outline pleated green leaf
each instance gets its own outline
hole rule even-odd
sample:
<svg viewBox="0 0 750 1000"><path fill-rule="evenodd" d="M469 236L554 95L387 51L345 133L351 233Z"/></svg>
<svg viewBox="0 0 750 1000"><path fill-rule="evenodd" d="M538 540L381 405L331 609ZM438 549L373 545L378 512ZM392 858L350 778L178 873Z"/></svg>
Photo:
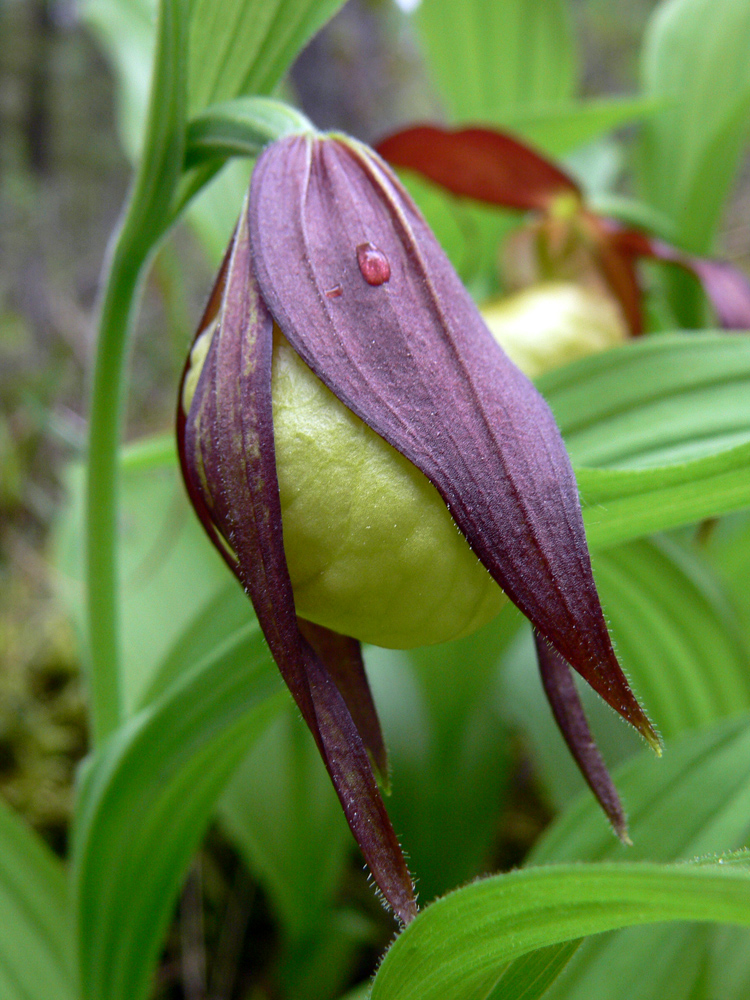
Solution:
<svg viewBox="0 0 750 1000"><path fill-rule="evenodd" d="M227 578L224 586L216 589L215 596L208 596L191 617L180 618L173 623L171 644L155 665L137 703L137 709L146 706L178 680L188 669L200 661L214 654L226 642L227 638L235 635L255 620L245 595L232 578ZM165 600L171 611L172 600L180 595L165 589Z"/></svg>
<svg viewBox="0 0 750 1000"><path fill-rule="evenodd" d="M165 683L154 678L162 669L171 677L210 651L209 644L223 641L222 625L253 621L252 608L238 586L230 587L226 568L208 541L187 500L176 464L174 440L168 437L141 442L124 452L121 488L120 541L120 610L122 642L122 674L120 681L125 710L129 715L147 698L150 685ZM67 471L68 502L56 527L55 551L58 585L77 626L83 630L83 518L84 508L82 468L74 466ZM186 660L179 643L184 630L193 631L204 642L192 660ZM205 613L219 603L219 616L215 621Z"/></svg>
<svg viewBox="0 0 750 1000"><path fill-rule="evenodd" d="M503 124L508 113L519 107L550 106L571 99L576 85L577 65L568 6L558 0L504 0L503 4L488 0L471 0L462 4L460 17L452 0L425 0L418 9L415 18L432 73L452 119L458 122L480 121Z"/></svg>
<svg viewBox="0 0 750 1000"><path fill-rule="evenodd" d="M633 846L625 849L613 836L591 796L583 794L558 818L531 854L528 862L533 865L564 861L641 860L671 861L722 852L744 846L750 832L750 717L745 712L734 718L721 720L702 730L685 733L680 739L668 741L663 758L658 759L646 751L638 754L615 771L614 777L628 811Z"/></svg>
<svg viewBox="0 0 750 1000"><path fill-rule="evenodd" d="M750 391L750 336L706 333L663 335L630 343L557 370L539 379L539 386L549 402L561 428L578 476L590 546L604 546L750 506Z"/></svg>
<svg viewBox="0 0 750 1000"><path fill-rule="evenodd" d="M373 984L371 1000L471 1000L489 993L510 961L537 949L625 926L675 920L707 921L750 926L750 869L745 856L733 863L663 865L642 863L611 863L563 865L521 870L473 883L432 904L398 937L382 963Z"/></svg>
<svg viewBox="0 0 750 1000"><path fill-rule="evenodd" d="M189 61L189 104L192 115L211 105L249 94L264 95L271 93L304 45L343 4L343 0L230 0L217 4L211 0L195 0L191 14ZM136 153L146 105L154 44L154 24L156 5L153 0L85 0L83 15L105 47L117 70L120 89L121 129L128 153Z"/></svg>
<svg viewBox="0 0 750 1000"><path fill-rule="evenodd" d="M0 995L5 1000L74 1000L76 994L72 969L72 933L67 888L62 866L38 836L0 800L0 945Z"/></svg>
<svg viewBox="0 0 750 1000"><path fill-rule="evenodd" d="M538 383L552 407L565 438L574 466L603 468L643 468L684 463L750 442L750 335L691 333L642 338L558 369L544 376Z"/></svg>
<svg viewBox="0 0 750 1000"><path fill-rule="evenodd" d="M750 708L750 652L739 621L710 572L698 559L666 539L642 540L599 552L595 559L596 578L621 661L665 740Z"/></svg>
<svg viewBox="0 0 750 1000"><path fill-rule="evenodd" d="M623 849L606 830L595 804L584 795L559 818L532 854L530 864L575 860L638 859L672 860L719 853L747 843L750 829L750 718L746 714L669 744L663 761L655 762L651 756L643 753L618 770L614 779L628 807L633 848ZM728 935L703 927L659 927L635 928L586 941L548 995L550 1000L582 1000L591 996L606 995L609 1000L626 1000L636 989L639 999L652 1000L668 995L671 1000L693 1000L721 996L722 1000L743 999L743 975L750 973L750 935L731 932L733 980L739 992L723 979L725 962L719 960ZM721 989L711 988L705 980L723 983Z"/></svg>
<svg viewBox="0 0 750 1000"><path fill-rule="evenodd" d="M552 156L560 157L619 128L642 120L655 113L659 106L657 101L642 97L625 98L606 98L571 102L565 105L555 104L548 108L540 107L505 112L502 117L502 128L522 137L533 145Z"/></svg>
<svg viewBox="0 0 750 1000"><path fill-rule="evenodd" d="M590 548L605 547L628 540L741 510L750 506L750 491L747 471L750 466L750 446L743 445L704 459L662 468L635 471L576 469L584 511L584 519Z"/></svg>
<svg viewBox="0 0 750 1000"><path fill-rule="evenodd" d="M747 56L750 33L750 6L743 0L670 0L658 6L646 31L643 60L643 80L645 93L663 102L661 111L650 119L642 134L640 159L643 191L648 201L676 221L680 242L692 252L710 252L713 235L748 132L750 105L750 61Z"/></svg>
<svg viewBox="0 0 750 1000"><path fill-rule="evenodd" d="M452 888L491 869L497 817L509 785L510 743L500 710L487 695L501 655L523 622L522 616L509 604L497 618L472 635L452 642L408 651L368 648L365 661L388 745L394 792L387 807L417 876L421 905Z"/></svg>
<svg viewBox="0 0 750 1000"><path fill-rule="evenodd" d="M193 113L215 104L243 95L263 95L271 93L295 58L309 40L343 4L343 0L224 0L219 5L213 0L195 0L191 23L189 105Z"/></svg>
<svg viewBox="0 0 750 1000"><path fill-rule="evenodd" d="M732 606L736 609L745 632L750 635L750 590L747 586L747 581L750 576L750 512L742 512L711 525L711 530L698 537L694 543L701 557L708 562L721 580L724 589L731 599Z"/></svg>
<svg viewBox="0 0 750 1000"><path fill-rule="evenodd" d="M565 967L579 947L581 941L574 940L558 945L553 945L535 950L512 962L508 965L486 1000L536 1000L546 994L547 990Z"/></svg>
<svg viewBox="0 0 750 1000"><path fill-rule="evenodd" d="M750 674L746 639L739 620L705 564L663 539L639 541L594 554L594 570L603 604L623 667L657 727L667 740L730 715L750 709ZM562 807L584 785L553 721L537 675L532 645L527 635L508 658L502 676L502 696L506 715L531 739L537 767L551 801ZM606 762L612 767L640 749L640 741L625 727L615 724L610 711L584 687L580 692Z"/></svg>
<svg viewBox="0 0 750 1000"><path fill-rule="evenodd" d="M220 802L218 814L225 829L248 862L248 866L262 881L289 937L298 940L314 938L332 903L352 843L339 802L311 737L295 710L289 705L272 723L253 747L233 777Z"/></svg>
<svg viewBox="0 0 750 1000"><path fill-rule="evenodd" d="M215 653L192 668L102 745L85 770L77 808L74 835L73 872L76 894L81 988L86 1000L140 1000L147 996L154 966L185 869L209 821L226 782L255 739L284 702L277 675L256 624L241 629Z"/></svg>

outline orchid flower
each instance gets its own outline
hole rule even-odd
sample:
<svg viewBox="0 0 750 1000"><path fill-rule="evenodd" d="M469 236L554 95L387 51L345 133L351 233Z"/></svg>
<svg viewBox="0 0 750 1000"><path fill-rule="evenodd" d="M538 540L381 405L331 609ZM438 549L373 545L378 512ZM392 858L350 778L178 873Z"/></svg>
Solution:
<svg viewBox="0 0 750 1000"><path fill-rule="evenodd" d="M498 612L507 594L534 625L544 683L554 714L577 761L620 836L626 838L625 818L617 794L591 738L570 673L571 666L657 750L660 742L616 660L593 579L575 478L560 433L543 398L499 348L438 243L394 173L373 151L349 137L306 133L280 139L265 149L255 165L250 190L199 328L183 378L178 417L179 452L187 490L207 533L250 597L272 654L314 738L357 841L385 900L405 924L417 913L413 884L381 797L378 781L387 783L387 755L359 649L361 639L405 647L462 635Z"/></svg>
<svg viewBox="0 0 750 1000"><path fill-rule="evenodd" d="M506 133L487 127L448 129L431 125L417 125L389 135L377 145L378 152L393 166L414 171L453 194L497 206L535 212L537 219L512 237L506 257L512 269L524 268L528 284L551 275L582 278L603 287L619 304L632 336L643 333L642 292L635 264L639 258L651 258L677 265L698 277L723 328L746 329L750 326L750 285L744 275L727 262L692 255L646 233L595 213L588 206L577 182L552 161Z"/></svg>

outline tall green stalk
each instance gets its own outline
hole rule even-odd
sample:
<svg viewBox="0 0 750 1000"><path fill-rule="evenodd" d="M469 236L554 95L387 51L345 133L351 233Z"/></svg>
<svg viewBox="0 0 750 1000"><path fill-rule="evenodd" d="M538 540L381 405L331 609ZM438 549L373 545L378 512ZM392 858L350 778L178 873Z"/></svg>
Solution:
<svg viewBox="0 0 750 1000"><path fill-rule="evenodd" d="M99 743L117 726L122 714L119 632L118 537L119 455L126 391L125 365L139 287L151 255L169 223L172 197L183 168L185 136L189 0L161 0L151 97L142 155L121 225L114 238L109 257L108 272L101 305L91 405L86 517L86 558L89 676L93 737Z"/></svg>

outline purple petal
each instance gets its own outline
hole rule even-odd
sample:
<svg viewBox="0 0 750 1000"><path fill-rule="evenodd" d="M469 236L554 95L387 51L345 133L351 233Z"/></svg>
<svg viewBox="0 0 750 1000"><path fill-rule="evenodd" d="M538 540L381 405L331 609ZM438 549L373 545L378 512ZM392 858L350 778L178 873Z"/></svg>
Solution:
<svg viewBox="0 0 750 1000"><path fill-rule="evenodd" d="M593 580L574 475L558 429L544 400L497 346L474 305L422 217L391 171L370 151L352 141L298 135L269 146L256 164L250 196L250 223L254 262L262 294L287 339L310 367L348 407L418 467L437 488L467 540L491 574L547 641L619 712L656 747L658 738L632 693L614 654ZM377 250L389 262L389 280L373 286L360 271L357 251L364 243ZM335 298L325 295L330 288L341 289Z"/></svg>
<svg viewBox="0 0 750 1000"><path fill-rule="evenodd" d="M750 330L750 283L745 275L728 262L690 256L682 263L697 275L722 327L731 330Z"/></svg>
<svg viewBox="0 0 750 1000"><path fill-rule="evenodd" d="M381 785L387 789L389 785L387 753L379 720L362 659L360 642L299 618L298 620L300 630L327 668L347 706L358 731L369 754Z"/></svg>
<svg viewBox="0 0 750 1000"><path fill-rule="evenodd" d="M271 391L272 319L259 293L252 270L246 213L243 209L229 263L219 320L184 427L183 454L191 496L200 494L202 507L236 556L234 568L252 600L260 624L276 662L317 743L341 801L349 823L382 894L404 923L416 915L413 885L374 778L367 752L345 701L325 665L299 630L284 550L273 433Z"/></svg>
<svg viewBox="0 0 750 1000"><path fill-rule="evenodd" d="M196 470L198 454L195 438L196 425L188 426L187 416L182 405L183 387L193 359L188 355L183 370L180 388L176 422L176 433L178 456L185 485L192 504L207 534L232 572L238 574L236 555L230 550L213 520L211 509L213 501ZM194 341L204 332L217 317L221 306L236 235L236 230L229 244L197 330ZM204 367L206 384L215 378L215 356L212 352ZM188 456L188 446L191 450Z"/></svg>
<svg viewBox="0 0 750 1000"><path fill-rule="evenodd" d="M716 313L722 327L732 330L750 330L750 282L744 273L728 262L689 254L661 240L651 237L643 232L625 227L610 219L601 219L600 224L608 233L612 246L624 257L647 257L674 264L694 274L699 280Z"/></svg>
<svg viewBox="0 0 750 1000"><path fill-rule="evenodd" d="M627 829L627 822L618 794L592 736L568 664L535 631L534 635L543 686L556 721L565 740L585 779L610 821L617 835L624 844L630 845Z"/></svg>

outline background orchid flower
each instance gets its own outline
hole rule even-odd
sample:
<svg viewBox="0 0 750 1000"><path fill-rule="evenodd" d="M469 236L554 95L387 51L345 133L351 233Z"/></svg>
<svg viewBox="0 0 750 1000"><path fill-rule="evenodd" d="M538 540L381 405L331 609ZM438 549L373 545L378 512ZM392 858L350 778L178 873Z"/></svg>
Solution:
<svg viewBox="0 0 750 1000"><path fill-rule="evenodd" d="M619 307L610 295L572 280L536 283L510 294L482 303L481 310L482 316L493 336L512 361L530 378L535 378L550 370L588 355L617 346L628 338L629 332Z"/></svg>
<svg viewBox="0 0 750 1000"><path fill-rule="evenodd" d="M581 187L560 166L506 133L487 127L448 129L431 125L417 125L389 135L377 145L379 153L394 166L414 171L452 193L497 206L535 212L538 216L511 238L503 256L509 267L511 283L531 284L548 279L575 279L607 291L619 304L632 336L643 333L642 290L636 268L638 259L650 258L674 264L694 274L700 281L722 327L741 330L750 326L750 285L744 275L727 262L694 256L646 233L599 215L587 207Z"/></svg>
<svg viewBox="0 0 750 1000"><path fill-rule="evenodd" d="M298 507L279 496L285 457L305 418L277 435L276 417L285 404L285 379L324 394L324 407L355 421L356 431L407 469L405 483L439 506L442 519L417 571L430 602L434 576L448 576L446 616L465 595L452 592L455 566L471 566L476 600L485 604L478 618L496 613L505 592L535 627L543 679L553 711L573 754L620 836L626 838L623 810L587 727L570 672L571 666L656 749L659 739L628 685L613 651L592 575L575 479L558 429L543 398L500 349L413 202L386 164L368 148L349 138L305 133L278 140L264 151L255 167L249 194L198 331L184 377L177 425L182 468L190 497L209 535L250 596L272 653L320 750L356 839L386 900L404 923L417 913L412 882L381 798L374 771L385 781L388 762L361 658L359 640L380 637L372 632L341 634L341 605L328 608L294 584L295 545L286 542L300 532ZM322 548L336 561L338 496L353 489L346 467L328 459L320 471L311 452L309 483L317 499ZM426 636L419 592L401 592L405 582L391 573L381 576L349 564L362 601L378 603L383 593L417 624L415 636L400 635L403 646L446 636ZM393 533L379 527L378 558L405 557L396 515ZM329 456L343 448L336 430L320 441L324 427L312 418L307 442ZM451 625L457 635L472 626L468 611ZM441 538L461 541L446 563ZM378 482L368 492L377 508ZM357 592L344 588L343 604ZM440 624L441 609L428 613ZM412 522L420 530L421 508Z"/></svg>

